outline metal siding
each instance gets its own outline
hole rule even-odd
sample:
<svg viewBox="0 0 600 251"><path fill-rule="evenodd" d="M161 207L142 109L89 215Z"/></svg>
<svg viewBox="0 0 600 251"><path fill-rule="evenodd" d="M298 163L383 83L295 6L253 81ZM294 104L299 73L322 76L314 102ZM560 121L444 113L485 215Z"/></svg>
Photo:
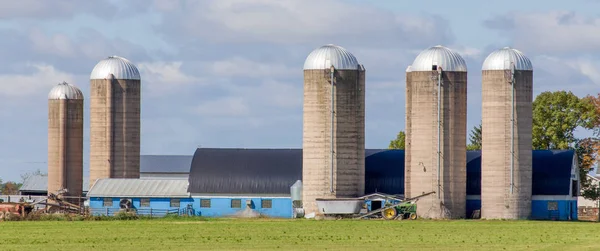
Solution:
<svg viewBox="0 0 600 251"><path fill-rule="evenodd" d="M410 72L424 71L428 72L432 71L432 65L436 64L442 67L443 71L458 72L466 72L467 68L466 64L463 58L457 53L444 46L439 45L437 46L431 47L423 51L416 57L414 61L410 67ZM408 67L407 70L408 73Z"/></svg>
<svg viewBox="0 0 600 251"><path fill-rule="evenodd" d="M291 198L248 197L236 197L232 199L241 199L241 208L231 208L231 202L232 198L223 198L201 197L193 197L194 201L193 205L196 211L196 215L207 217L225 217L234 215L239 212L245 210L245 201L251 198L254 211L273 218L292 218L292 205ZM272 208L266 209L261 208L261 199L272 199ZM200 199L211 199L211 208L200 208Z"/></svg>
<svg viewBox="0 0 600 251"><path fill-rule="evenodd" d="M531 219L538 220L559 220L563 221L568 220L577 220L577 206L576 201L568 200L552 200L557 202L558 206L558 211L555 213L548 210L548 203L550 200L532 200L531 213ZM571 219L568 217L571 216Z"/></svg>
<svg viewBox="0 0 600 251"><path fill-rule="evenodd" d="M37 175L33 175L24 181L24 182L22 186L18 191L25 192L23 191L32 192L46 193L48 189L48 178L47 176ZM89 186L89 178L85 177L83 179L83 188L82 186L83 193L87 193Z"/></svg>
<svg viewBox="0 0 600 251"><path fill-rule="evenodd" d="M298 180L302 179L302 149L223 149L199 148L194 155L190 172L189 187L188 191L192 193L213 194L289 194L291 186Z"/></svg>
<svg viewBox="0 0 600 251"><path fill-rule="evenodd" d="M153 173L153 172L160 173L189 173L193 157L194 156L182 155L140 155L140 172Z"/></svg>
<svg viewBox="0 0 600 251"><path fill-rule="evenodd" d="M482 66L482 70L510 70L510 63L515 63L515 70L532 71L533 69L530 59L525 56L521 51L507 47L503 48L495 51L488 55L484 62Z"/></svg>
<svg viewBox="0 0 600 251"><path fill-rule="evenodd" d="M481 151L467 151L467 188L466 193L467 191L467 196L472 195L481 195Z"/></svg>
<svg viewBox="0 0 600 251"><path fill-rule="evenodd" d="M405 150L372 150L365 150L365 194L369 194L377 192L388 194L404 194L404 180Z"/></svg>
<svg viewBox="0 0 600 251"><path fill-rule="evenodd" d="M467 199L466 202L466 218L471 218L475 210L481 210L481 201L480 199L474 200Z"/></svg>
<svg viewBox="0 0 600 251"><path fill-rule="evenodd" d="M354 70L359 68L359 64L357 60L354 55L353 55L344 48L343 47L331 44L328 44L314 50L308 55L305 61L304 66L304 70L330 69L332 64L337 70Z"/></svg>

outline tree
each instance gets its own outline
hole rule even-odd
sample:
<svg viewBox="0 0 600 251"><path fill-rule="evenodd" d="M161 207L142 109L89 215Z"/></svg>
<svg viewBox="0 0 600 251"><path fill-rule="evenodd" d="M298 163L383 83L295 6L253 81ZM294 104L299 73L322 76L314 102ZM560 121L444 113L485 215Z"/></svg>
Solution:
<svg viewBox="0 0 600 251"><path fill-rule="evenodd" d="M14 182L9 181L1 185L2 194L5 195L16 195L18 194L20 185Z"/></svg>
<svg viewBox="0 0 600 251"><path fill-rule="evenodd" d="M470 138L470 142L467 146L467 150L481 150L482 142L482 124L480 123L479 125L474 127L471 132Z"/></svg>
<svg viewBox="0 0 600 251"><path fill-rule="evenodd" d="M576 142L574 135L575 129L580 126L589 129L593 128L593 122L597 120L597 116L592 103L587 97L582 99L570 92L560 91L554 92L544 92L538 95L533 103L533 149L570 149Z"/></svg>
<svg viewBox="0 0 600 251"><path fill-rule="evenodd" d="M29 172L20 175L21 177L21 182L24 183L29 177L34 176L47 176L47 173L42 172L40 169L35 170L37 171Z"/></svg>
<svg viewBox="0 0 600 251"><path fill-rule="evenodd" d="M390 141L389 147L387 148L392 149L397 149L404 150L405 148L405 138L406 136L404 131L400 131L397 135L396 139Z"/></svg>

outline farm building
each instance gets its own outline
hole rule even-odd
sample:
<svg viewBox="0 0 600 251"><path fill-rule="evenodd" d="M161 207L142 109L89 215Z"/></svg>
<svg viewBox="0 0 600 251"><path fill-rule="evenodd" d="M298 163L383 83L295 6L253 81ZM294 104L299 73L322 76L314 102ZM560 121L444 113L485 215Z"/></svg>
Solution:
<svg viewBox="0 0 600 251"><path fill-rule="evenodd" d="M189 155L140 155L140 179L181 179L188 180L190 167L193 156ZM48 178L49 177L40 175L32 175L25 180L19 191L21 195L42 196L47 196ZM83 177L83 196L85 196L89 189L89 177Z"/></svg>
<svg viewBox="0 0 600 251"><path fill-rule="evenodd" d="M122 208L135 208L138 214L147 215L164 215L168 213L186 214L188 209L193 202L187 191L188 181L183 179L144 179L106 178L104 179L99 179L93 184L88 193L90 212L94 215L112 215L117 212Z"/></svg>
<svg viewBox="0 0 600 251"><path fill-rule="evenodd" d="M577 203L579 187L579 177L577 165L577 159L574 150L533 150L532 155L532 203L530 219L577 220ZM475 211L481 209L481 152L477 151L471 151L467 153L467 216L472 216Z"/></svg>
<svg viewBox="0 0 600 251"><path fill-rule="evenodd" d="M302 179L302 149L225 149L201 148L196 151L191 163L189 180L164 179L164 183L154 183L151 189L138 189L136 193L125 193L117 188L117 184L127 182L131 179L107 179L97 182L115 182L107 192L97 193L93 190L102 188L94 186L88 194L91 209L96 212L105 212L107 207L116 210L121 199L131 199L133 207L139 210L141 205L140 198L147 197L165 203L144 207L143 213L147 213L150 208L162 210L177 210L181 213L191 213L187 209L190 203L195 215L214 217L250 213L274 217L289 218L293 216L293 209L290 188L295 182ZM577 219L577 192L573 195L572 190L577 191L578 179L574 151L557 151L535 150L533 154L533 186L532 219ZM397 195L404 195L404 160L405 154L403 150L365 149L365 195L377 193ZM480 194L481 188L481 151L468 151L467 156L467 199L466 204L468 217L481 208ZM153 190L170 190L170 182L181 182L176 193L178 197L167 197L163 194L157 195ZM171 198L179 198L181 203L172 205L166 203ZM104 200L113 202L109 205L101 204ZM153 178L143 182L157 182ZM184 183L186 188L182 189Z"/></svg>

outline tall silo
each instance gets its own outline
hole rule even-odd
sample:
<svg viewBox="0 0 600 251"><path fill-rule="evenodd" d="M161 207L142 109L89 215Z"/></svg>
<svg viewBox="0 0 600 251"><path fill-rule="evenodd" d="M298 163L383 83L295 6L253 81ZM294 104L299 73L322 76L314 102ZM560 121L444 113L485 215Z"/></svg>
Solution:
<svg viewBox="0 0 600 251"><path fill-rule="evenodd" d="M48 95L48 194L52 193L64 199L73 203L77 203L80 201L77 197L82 197L83 171L83 134L84 114L83 110L84 106L84 98L81 90L76 87L65 82L63 82L54 87Z"/></svg>
<svg viewBox="0 0 600 251"><path fill-rule="evenodd" d="M365 69L352 54L340 46L329 44L316 49L309 54L304 65L303 141L303 206L306 213L318 213L315 198L332 198L353 197L363 195L364 191L365 102Z"/></svg>
<svg viewBox="0 0 600 251"><path fill-rule="evenodd" d="M417 216L428 218L465 218L466 202L466 129L467 101L467 68L464 60L460 55L445 47L437 45L421 52L416 58L406 74L406 131L410 134L407 138L406 152L405 197L415 197L430 192L436 193L417 200Z"/></svg>
<svg viewBox="0 0 600 251"><path fill-rule="evenodd" d="M531 62L521 51L506 47L490 53L482 65L482 158L481 217L489 219L527 219L531 213L532 171L532 129L533 71Z"/></svg>
<svg viewBox="0 0 600 251"><path fill-rule="evenodd" d="M127 59L117 56L111 56L99 62L94 68L90 76L91 87L90 118L90 186L99 178L139 178L140 174L140 123L141 79L138 69Z"/></svg>

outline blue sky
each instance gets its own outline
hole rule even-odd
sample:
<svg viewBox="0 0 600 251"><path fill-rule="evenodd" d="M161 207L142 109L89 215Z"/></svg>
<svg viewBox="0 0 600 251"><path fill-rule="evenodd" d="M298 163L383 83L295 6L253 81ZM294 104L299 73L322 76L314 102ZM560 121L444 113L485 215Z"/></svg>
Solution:
<svg viewBox="0 0 600 251"><path fill-rule="evenodd" d="M19 174L39 169L45 172L47 155L47 93L57 83L65 81L80 87L89 98L89 73L98 61L110 55L125 56L139 67L142 77L142 154L193 154L196 147L259 147L263 148L302 147L302 68L304 60L310 51L324 44L333 43L343 46L354 54L367 70L366 148L385 148L398 131L404 129L404 71L419 51L440 43L460 53L468 63L468 128L478 125L481 115L480 71L482 62L491 51L504 46L513 46L530 57L534 65L534 92L569 90L580 96L599 93L600 72L597 68L600 54L600 1L590 0L562 1L544 1L543 5L536 1L432 1L286 0L282 1L252 0L187 1L169 0L87 1L69 0L29 0L4 2L0 14L0 133L0 179L19 180ZM86 99L85 152L85 169L87 174L89 149L89 101Z"/></svg>

